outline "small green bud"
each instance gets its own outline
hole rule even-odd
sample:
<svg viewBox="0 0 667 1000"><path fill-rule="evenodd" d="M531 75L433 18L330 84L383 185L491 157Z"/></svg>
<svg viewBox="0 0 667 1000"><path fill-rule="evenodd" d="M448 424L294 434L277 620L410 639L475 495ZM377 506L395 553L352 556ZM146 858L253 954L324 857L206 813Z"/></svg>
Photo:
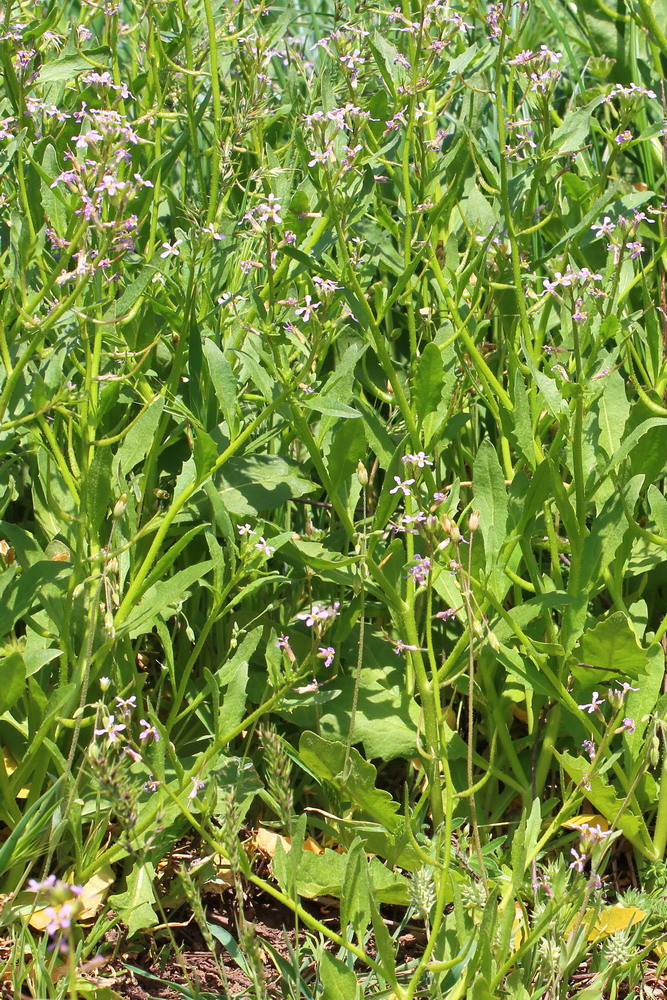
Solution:
<svg viewBox="0 0 667 1000"><path fill-rule="evenodd" d="M357 478L362 488L366 487L369 479L367 470L365 466L361 460L358 461L356 472Z"/></svg>

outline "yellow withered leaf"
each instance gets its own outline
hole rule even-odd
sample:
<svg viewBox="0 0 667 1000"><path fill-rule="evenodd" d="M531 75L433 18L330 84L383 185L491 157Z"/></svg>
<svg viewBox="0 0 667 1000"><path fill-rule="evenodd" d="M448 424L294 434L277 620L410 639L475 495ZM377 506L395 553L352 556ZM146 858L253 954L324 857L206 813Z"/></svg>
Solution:
<svg viewBox="0 0 667 1000"><path fill-rule="evenodd" d="M280 842L285 853L289 852L291 848L291 839L266 828L260 827L253 833L252 844L255 849L260 851L272 859L275 855L277 843ZM303 850L312 853L319 854L323 853L323 850L312 837L309 836L304 839Z"/></svg>
<svg viewBox="0 0 667 1000"><path fill-rule="evenodd" d="M562 823L562 827L574 830L579 830L582 826L587 825L592 827L599 826L602 831L607 831L609 827L607 820L600 814L580 814Z"/></svg>
<svg viewBox="0 0 667 1000"><path fill-rule="evenodd" d="M647 916L646 912L637 908L625 906L618 902L613 906L607 907L600 912L588 935L588 941L596 941L628 928L642 921ZM587 911L581 926L587 926L592 916L592 911ZM568 927L567 934L575 927L575 920Z"/></svg>
<svg viewBox="0 0 667 1000"><path fill-rule="evenodd" d="M16 761L8 749L3 747L2 750L4 765L7 776L11 776L18 766ZM16 792L16 798L21 799L27 798L29 794L29 789L25 787Z"/></svg>

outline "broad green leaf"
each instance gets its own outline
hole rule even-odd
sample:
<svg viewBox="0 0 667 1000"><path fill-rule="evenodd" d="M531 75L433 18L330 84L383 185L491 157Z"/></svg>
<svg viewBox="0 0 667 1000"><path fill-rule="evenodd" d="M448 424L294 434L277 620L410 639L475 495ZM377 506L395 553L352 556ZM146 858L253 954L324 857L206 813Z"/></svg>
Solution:
<svg viewBox="0 0 667 1000"><path fill-rule="evenodd" d="M340 899L345 877L347 855L327 848L322 854L315 854L309 851L304 851L300 859L297 874L297 888L299 894L307 898L330 895ZM371 857L368 867L368 874L379 902L405 906L408 901L409 880L399 872L393 872L376 857Z"/></svg>
<svg viewBox="0 0 667 1000"><path fill-rule="evenodd" d="M357 1000L360 996L360 986L354 971L323 947L321 948L318 969L323 988L319 1000Z"/></svg>
<svg viewBox="0 0 667 1000"><path fill-rule="evenodd" d="M66 579L68 575L68 569L62 563L46 560L35 563L13 580L11 585L5 592L0 609L0 637L4 637L14 626L18 620L26 614L37 604L41 602L40 593L43 588L47 588Z"/></svg>
<svg viewBox="0 0 667 1000"><path fill-rule="evenodd" d="M657 487L652 484L648 487L647 496L651 515L658 529L658 534L667 539L667 500Z"/></svg>
<svg viewBox="0 0 667 1000"><path fill-rule="evenodd" d="M620 446L623 439L623 432L630 410L630 405L627 399L625 382L618 371L613 371L604 379L604 390L597 405L599 428L599 444L609 459Z"/></svg>
<svg viewBox="0 0 667 1000"><path fill-rule="evenodd" d="M618 611L584 632L574 653L579 664L572 667L572 672L579 682L591 686L608 683L619 682L624 678L636 679L638 675L646 670L648 662L647 651L640 646L625 614Z"/></svg>
<svg viewBox="0 0 667 1000"><path fill-rule="evenodd" d="M375 767L369 762L365 761L356 748L351 747L348 760L349 776L344 779L342 773L345 765L346 747L342 742L330 742L311 732L302 733L299 745L299 756L307 767L321 779L328 781L336 787L342 795L350 799L358 808L367 813L390 830L396 829L399 804L393 800L388 792L376 788L375 781L377 773Z"/></svg>
<svg viewBox="0 0 667 1000"><path fill-rule="evenodd" d="M441 350L433 343L429 341L424 348L415 373L412 392L415 408L421 423L426 416L436 410L441 400L444 381L444 365Z"/></svg>
<svg viewBox="0 0 667 1000"><path fill-rule="evenodd" d="M155 899L153 884L155 877L155 868L150 862L139 861L134 864L130 873L127 878L125 892L109 896L109 903L122 919L126 926L130 937L138 931L146 931L159 922L157 914L154 909Z"/></svg>
<svg viewBox="0 0 667 1000"><path fill-rule="evenodd" d="M358 463L366 458L366 439L364 427L364 421L345 421L333 426L331 443L327 457L327 468L331 482L332 492L336 492L343 481L355 474Z"/></svg>
<svg viewBox="0 0 667 1000"><path fill-rule="evenodd" d="M40 69L38 79L40 84L46 84L66 82L76 75L90 68L90 62L81 55L74 53L72 54L62 54L57 58L47 60Z"/></svg>
<svg viewBox="0 0 667 1000"><path fill-rule="evenodd" d="M272 510L282 506L289 500L312 492L317 489L316 485L302 476L303 466L294 460L275 455L259 454L230 459L215 478L218 492L228 511L239 517L255 516L261 512Z"/></svg>
<svg viewBox="0 0 667 1000"><path fill-rule="evenodd" d="M96 539L113 498L112 469L113 456L110 447L96 447L88 472L86 486L87 509L91 534Z"/></svg>
<svg viewBox="0 0 667 1000"><path fill-rule="evenodd" d="M592 100L582 108L566 112L562 125L553 132L551 139L550 151L559 155L577 150L584 145L589 132L592 113L605 99L604 95L599 95Z"/></svg>

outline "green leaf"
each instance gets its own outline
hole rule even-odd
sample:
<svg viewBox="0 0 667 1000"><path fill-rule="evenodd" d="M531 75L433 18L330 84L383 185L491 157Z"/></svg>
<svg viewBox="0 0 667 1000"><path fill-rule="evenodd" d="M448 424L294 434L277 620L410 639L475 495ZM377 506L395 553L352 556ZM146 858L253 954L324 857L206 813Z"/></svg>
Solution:
<svg viewBox="0 0 667 1000"><path fill-rule="evenodd" d="M621 830L626 838L646 857L646 846L640 834L640 824L638 818L627 810L627 799L619 798L604 776L598 774L590 775L590 761L583 757L575 757L568 753L553 751L569 777L582 787L583 792L598 812L602 814L610 825L615 823L615 828ZM587 787L583 789L584 781Z"/></svg>
<svg viewBox="0 0 667 1000"><path fill-rule="evenodd" d="M582 636L574 654L578 662L586 666L574 665L571 671L578 681L591 685L609 683L626 678L636 679L638 675L647 669L648 660L646 650L641 647L625 613L619 611L586 630Z"/></svg>
<svg viewBox="0 0 667 1000"><path fill-rule="evenodd" d="M15 651L0 659L0 714L13 707L23 692L26 680L26 666L21 652Z"/></svg>
<svg viewBox="0 0 667 1000"><path fill-rule="evenodd" d="M371 905L368 881L368 865L362 841L356 837L348 851L341 896L341 925L344 932L350 924L360 946L363 946L364 935L371 920Z"/></svg>
<svg viewBox="0 0 667 1000"><path fill-rule="evenodd" d="M188 567L178 572L172 577L155 584L144 592L133 612L118 630L118 635L128 634L133 638L150 630L156 618L167 619L175 613L175 609L188 595L188 589L214 566L214 560L207 561Z"/></svg>
<svg viewBox="0 0 667 1000"><path fill-rule="evenodd" d="M323 988L319 1000L356 1000L360 995L360 987L355 974L350 968L323 947L320 952L320 957L318 965L318 969Z"/></svg>
<svg viewBox="0 0 667 1000"><path fill-rule="evenodd" d="M320 854L304 851L299 862L297 873L297 892L306 898L314 898L324 895L330 895L340 899L344 883L347 855L327 848ZM376 857L371 857L368 867L368 874L379 902L398 905L406 905L409 897L409 880L399 872L393 872ZM284 892L287 888L286 884L280 884Z"/></svg>
<svg viewBox="0 0 667 1000"><path fill-rule="evenodd" d="M307 731L302 734L299 744L299 755L304 763L316 776L333 784L342 795L352 800L358 808L370 815L388 830L395 830L398 820L396 814L399 806L385 790L377 789L375 785L376 769L370 762L366 762L354 746L350 748L348 764L350 775L343 780L342 772L345 765L346 747L342 742L330 742L311 732Z"/></svg>
<svg viewBox="0 0 667 1000"><path fill-rule="evenodd" d="M366 457L366 439L364 425L364 421L346 421L333 427L331 444L327 457L327 467L331 481L332 490L335 494L344 480L354 475L358 462Z"/></svg>
<svg viewBox="0 0 667 1000"><path fill-rule="evenodd" d="M109 508L113 494L112 473L113 456L110 447L96 447L88 472L86 487L87 510L91 533L96 538Z"/></svg>
<svg viewBox="0 0 667 1000"><path fill-rule="evenodd" d="M217 345L209 337L203 340L203 351L208 368L209 374L217 400L232 439L238 435L239 427L239 421L237 411L238 383L231 364Z"/></svg>
<svg viewBox="0 0 667 1000"><path fill-rule="evenodd" d="M78 54L63 54L54 59L50 59L43 64L40 70L38 80L41 85L67 81L77 74L90 69L90 61Z"/></svg>
<svg viewBox="0 0 667 1000"><path fill-rule="evenodd" d="M421 423L428 414L436 410L442 397L444 378L444 364L441 350L432 342L428 342L424 348L415 373L412 395L416 412Z"/></svg>
<svg viewBox="0 0 667 1000"><path fill-rule="evenodd" d="M27 614L34 605L42 603L40 592L43 588L49 588L54 584L63 580L68 574L68 570L62 564L48 560L44 560L34 564L18 576L13 587L8 587L0 607L0 638L5 636L23 616Z"/></svg>
<svg viewBox="0 0 667 1000"><path fill-rule="evenodd" d="M303 465L293 460L274 455L261 454L229 459L216 478L216 487L225 507L234 515L241 517L251 516L283 506L288 500L312 492L318 487L301 476Z"/></svg>
<svg viewBox="0 0 667 1000"><path fill-rule="evenodd" d="M138 862L133 867L127 878L125 892L109 896L109 903L118 914L126 925L130 937L138 931L144 931L156 925L159 921L154 908L155 898L153 884L156 875L154 866L148 862Z"/></svg>
<svg viewBox="0 0 667 1000"><path fill-rule="evenodd" d="M568 111L565 115L563 122L560 127L556 129L552 135L550 151L559 155L577 150L584 145L589 132L592 113L605 99L605 95L599 95L582 108Z"/></svg>
<svg viewBox="0 0 667 1000"><path fill-rule="evenodd" d="M599 431L598 443L609 459L616 451L622 442L624 429L630 410L630 404L627 399L625 382L618 371L613 371L604 379L604 390L597 404Z"/></svg>
<svg viewBox="0 0 667 1000"><path fill-rule="evenodd" d="M302 402L303 406L310 410L322 413L324 415L343 419L358 418L362 416L358 411L347 405L322 395L318 395L305 398Z"/></svg>
<svg viewBox="0 0 667 1000"><path fill-rule="evenodd" d="M211 471L218 457L218 447L210 435L201 428L195 428L194 433L193 450L197 479L202 479Z"/></svg>
<svg viewBox="0 0 667 1000"><path fill-rule="evenodd" d="M122 475L126 476L145 456L151 445L161 417L165 402L164 397L160 396L151 402L125 436L122 444L117 454Z"/></svg>
<svg viewBox="0 0 667 1000"><path fill-rule="evenodd" d="M487 574L491 572L497 564L502 546L506 538L508 510L508 502L503 472L494 447L489 440L485 439L480 446L473 464L473 476L474 502L480 513L479 529L483 535Z"/></svg>

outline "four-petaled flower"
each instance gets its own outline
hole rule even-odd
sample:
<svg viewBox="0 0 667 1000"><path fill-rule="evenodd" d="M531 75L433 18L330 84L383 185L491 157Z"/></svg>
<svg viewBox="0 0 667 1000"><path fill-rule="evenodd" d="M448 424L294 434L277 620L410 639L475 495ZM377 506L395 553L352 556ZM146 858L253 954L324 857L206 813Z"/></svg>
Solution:
<svg viewBox="0 0 667 1000"><path fill-rule="evenodd" d="M126 729L126 724L115 724L115 716L110 714L104 722L102 728L94 730L94 735L99 736L106 736L110 742L115 742L118 738L119 733Z"/></svg>
<svg viewBox="0 0 667 1000"><path fill-rule="evenodd" d="M324 659L324 666L329 667L332 663L334 659L335 655L335 648L330 646L328 647L320 647L317 655L319 658Z"/></svg>
<svg viewBox="0 0 667 1000"><path fill-rule="evenodd" d="M579 854L574 848L571 848L570 852L573 856L574 860L569 865L569 869L574 869L580 873L582 873L587 860L587 855L584 853Z"/></svg>
<svg viewBox="0 0 667 1000"><path fill-rule="evenodd" d="M597 691L592 692L592 698L591 703L587 704L582 704L578 705L579 710L584 710L591 714L597 710L599 706L606 700L604 699L600 699Z"/></svg>
<svg viewBox="0 0 667 1000"><path fill-rule="evenodd" d="M240 536L249 535L254 535L255 531L252 529L250 524L246 523L245 524L236 526Z"/></svg>
<svg viewBox="0 0 667 1000"><path fill-rule="evenodd" d="M261 551L265 556L269 557L275 552L275 548L269 545L266 541L263 536L260 536L259 542L255 544L255 548Z"/></svg>
<svg viewBox="0 0 667 1000"><path fill-rule="evenodd" d="M405 496L410 496L410 491L409 486L415 482L413 478L402 481L399 476L393 476L396 486L388 492L392 494L397 493L400 489Z"/></svg>
<svg viewBox="0 0 667 1000"><path fill-rule="evenodd" d="M314 310L320 307L321 303L312 303L312 297L310 294L306 294L304 298L305 305L295 309L296 316L300 316L303 322L308 322L314 313Z"/></svg>
<svg viewBox="0 0 667 1000"><path fill-rule="evenodd" d="M152 737L155 742L159 742L160 736L156 727L151 725L147 720L141 718L140 724L145 727L139 735L140 742L145 742Z"/></svg>
<svg viewBox="0 0 667 1000"><path fill-rule="evenodd" d="M161 258L167 258L171 256L179 257L181 252L177 248L183 241L179 239L173 242L175 243L163 242L162 245L163 251L160 255Z"/></svg>

